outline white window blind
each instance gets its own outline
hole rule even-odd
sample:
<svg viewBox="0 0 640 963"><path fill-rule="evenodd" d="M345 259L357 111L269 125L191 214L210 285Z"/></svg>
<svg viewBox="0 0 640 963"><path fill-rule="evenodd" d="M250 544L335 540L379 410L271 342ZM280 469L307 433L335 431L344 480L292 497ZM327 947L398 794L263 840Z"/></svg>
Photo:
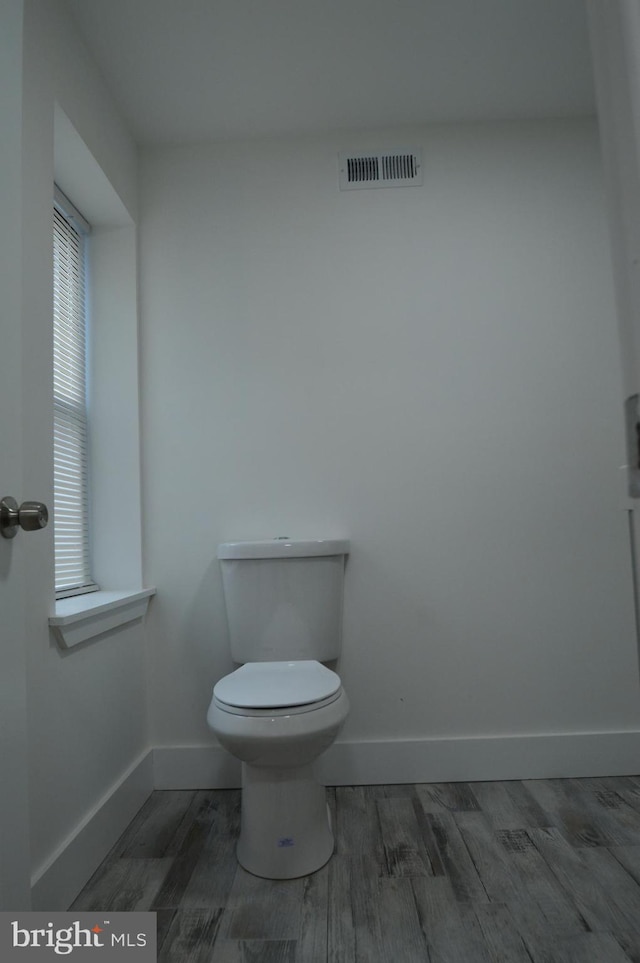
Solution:
<svg viewBox="0 0 640 963"><path fill-rule="evenodd" d="M84 236L88 226L63 195L56 191L53 232L54 322L54 493L55 581L56 597L60 598L98 589L91 576L89 542L86 374L85 245Z"/></svg>

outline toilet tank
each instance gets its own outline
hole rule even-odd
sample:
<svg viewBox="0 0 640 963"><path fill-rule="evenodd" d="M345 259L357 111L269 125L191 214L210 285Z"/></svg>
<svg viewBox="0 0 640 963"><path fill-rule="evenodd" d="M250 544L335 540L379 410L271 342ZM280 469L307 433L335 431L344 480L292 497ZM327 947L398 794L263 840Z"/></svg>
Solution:
<svg viewBox="0 0 640 963"><path fill-rule="evenodd" d="M232 657L238 663L314 659L321 662L336 659L341 650L344 566L350 543L343 539L298 541L286 539L276 539L270 541L230 542L219 545L217 554L221 567Z"/></svg>

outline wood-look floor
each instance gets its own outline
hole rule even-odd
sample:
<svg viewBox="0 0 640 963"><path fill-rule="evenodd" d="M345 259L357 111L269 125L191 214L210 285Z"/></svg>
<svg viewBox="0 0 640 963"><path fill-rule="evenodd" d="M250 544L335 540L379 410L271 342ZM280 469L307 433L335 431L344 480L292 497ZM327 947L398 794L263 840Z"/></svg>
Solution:
<svg viewBox="0 0 640 963"><path fill-rule="evenodd" d="M237 790L155 792L71 907L76 910L157 911L159 963L423 963L531 963L640 963L640 777L335 788L327 791L336 833L336 852L327 866L307 878L273 882L251 876L236 865L235 844L239 828L240 794Z"/></svg>

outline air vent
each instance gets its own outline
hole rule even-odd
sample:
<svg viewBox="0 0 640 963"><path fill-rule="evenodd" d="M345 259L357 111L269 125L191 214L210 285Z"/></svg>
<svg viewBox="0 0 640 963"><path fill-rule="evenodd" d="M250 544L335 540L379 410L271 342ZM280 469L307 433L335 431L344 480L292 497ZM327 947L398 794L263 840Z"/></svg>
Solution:
<svg viewBox="0 0 640 963"><path fill-rule="evenodd" d="M369 152L343 153L339 154L339 182L340 190L411 186L422 184L421 150L399 151L376 153Z"/></svg>

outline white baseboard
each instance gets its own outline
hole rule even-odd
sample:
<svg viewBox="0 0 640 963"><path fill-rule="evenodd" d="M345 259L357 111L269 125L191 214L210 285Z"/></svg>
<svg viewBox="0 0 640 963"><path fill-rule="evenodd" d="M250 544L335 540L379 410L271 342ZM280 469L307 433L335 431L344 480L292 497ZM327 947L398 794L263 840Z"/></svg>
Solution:
<svg viewBox="0 0 640 963"><path fill-rule="evenodd" d="M147 750L128 770L89 813L49 859L37 869L32 878L32 910L65 911L93 874L153 790L153 750Z"/></svg>
<svg viewBox="0 0 640 963"><path fill-rule="evenodd" d="M365 742L337 742L317 762L318 777L327 785L363 785L429 782L471 781L623 775L640 774L640 731L552 734ZM157 747L154 751L154 782L157 789L235 788L241 785L240 764L221 748L213 745L204 747Z"/></svg>
<svg viewBox="0 0 640 963"><path fill-rule="evenodd" d="M318 763L318 774L327 785L473 781L625 775L640 773L640 732L613 732L453 738L384 742L338 743Z"/></svg>
<svg viewBox="0 0 640 963"><path fill-rule="evenodd" d="M365 742L336 742L317 763L318 777L327 785L361 785L627 775L640 774L640 731L577 733ZM33 910L65 911L154 789L238 788L241 784L240 764L219 746L158 747L144 753L102 799L44 865L38 868L32 879Z"/></svg>

